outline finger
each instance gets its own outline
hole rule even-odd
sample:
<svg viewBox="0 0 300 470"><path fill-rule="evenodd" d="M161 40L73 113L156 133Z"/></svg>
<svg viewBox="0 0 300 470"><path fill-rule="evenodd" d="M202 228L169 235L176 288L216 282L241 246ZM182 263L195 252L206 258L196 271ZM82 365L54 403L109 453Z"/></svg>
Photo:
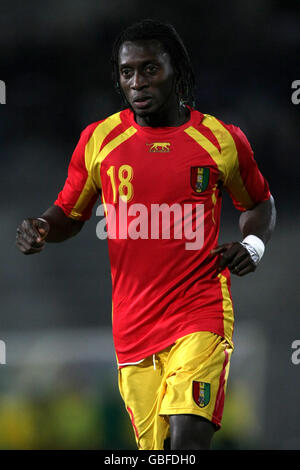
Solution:
<svg viewBox="0 0 300 470"><path fill-rule="evenodd" d="M23 252L23 254L27 255L32 254L38 253L42 251L43 249L43 247L38 249L37 248L33 248L29 250Z"/></svg>
<svg viewBox="0 0 300 470"><path fill-rule="evenodd" d="M42 238L46 236L47 235L47 231L43 228L42 227L38 227L38 231L39 233L42 237Z"/></svg>
<svg viewBox="0 0 300 470"><path fill-rule="evenodd" d="M47 235L49 231L49 227L50 229L48 222L43 221L39 219L34 219L33 222L34 228L35 226L37 230L40 237L45 238Z"/></svg>
<svg viewBox="0 0 300 470"><path fill-rule="evenodd" d="M29 243L37 245L42 241L42 239L37 229L33 224L32 220L25 219L17 230L17 232L21 237L23 236Z"/></svg>
<svg viewBox="0 0 300 470"><path fill-rule="evenodd" d="M16 237L16 241L17 245L18 243L23 245L27 248L41 248L45 245L45 241L41 240L40 242L37 242L35 238L33 236L22 229L18 228L17 230Z"/></svg>
<svg viewBox="0 0 300 470"><path fill-rule="evenodd" d="M23 222L22 226L26 229L24 230L28 232L33 236L40 237L40 234L38 230L39 227L45 229L42 222L36 219L25 219Z"/></svg>
<svg viewBox="0 0 300 470"><path fill-rule="evenodd" d="M18 229L17 232L16 237L16 241L17 245L23 246L26 248L30 248L31 246L31 244L29 240L27 234L22 231Z"/></svg>
<svg viewBox="0 0 300 470"><path fill-rule="evenodd" d="M228 268L231 270L240 265L240 263L241 263L246 260L247 261L251 260L249 253L245 250L245 252L239 253L238 253L228 265Z"/></svg>
<svg viewBox="0 0 300 470"><path fill-rule="evenodd" d="M237 265L237 270L240 272L244 269L248 267L248 266L252 267L256 267L255 266L252 260L251 259L250 255L249 258L246 259Z"/></svg>
<svg viewBox="0 0 300 470"><path fill-rule="evenodd" d="M249 267L251 271L253 271L257 268L256 267L250 257L249 257L234 267L233 268L231 271L232 273L238 275L239 277L241 273L246 269L248 273L248 269Z"/></svg>
<svg viewBox="0 0 300 470"><path fill-rule="evenodd" d="M39 243L36 238L35 238L30 234L26 233L28 232L17 231L17 233L16 240L21 243L25 246L29 248L41 248L44 246L45 242L46 241L41 240Z"/></svg>
<svg viewBox="0 0 300 470"><path fill-rule="evenodd" d="M220 254L226 251L227 247L226 245L221 245L211 250L210 255L212 256L216 256L214 255Z"/></svg>
<svg viewBox="0 0 300 470"><path fill-rule="evenodd" d="M17 231L20 235L25 237L27 240L31 240L33 242L38 242L38 244L41 240L41 237L39 233L28 221L24 221L21 225L18 232L18 229Z"/></svg>
<svg viewBox="0 0 300 470"><path fill-rule="evenodd" d="M19 241L17 241L16 244L17 248L24 254L31 254L39 252L45 247L43 246L39 248L35 248L33 247L25 241L23 240Z"/></svg>
<svg viewBox="0 0 300 470"><path fill-rule="evenodd" d="M221 270L228 266L228 264L232 263L239 249L239 247L237 246L233 246L223 254L222 255L220 259L219 266Z"/></svg>
<svg viewBox="0 0 300 470"><path fill-rule="evenodd" d="M16 242L16 246L23 254L26 250L27 251L28 248L24 245L24 243L18 240Z"/></svg>
<svg viewBox="0 0 300 470"><path fill-rule="evenodd" d="M248 265L248 266L237 273L238 276L243 276L251 272L255 271L256 267L255 265Z"/></svg>

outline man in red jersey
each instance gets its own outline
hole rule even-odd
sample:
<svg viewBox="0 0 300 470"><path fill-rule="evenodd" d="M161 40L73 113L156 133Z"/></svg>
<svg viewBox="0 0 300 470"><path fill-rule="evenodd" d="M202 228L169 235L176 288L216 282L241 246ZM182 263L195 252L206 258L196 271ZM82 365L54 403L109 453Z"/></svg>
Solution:
<svg viewBox="0 0 300 470"><path fill-rule="evenodd" d="M77 234L89 218L97 198L101 195L107 221L109 253L113 288L113 334L118 364L120 392L130 417L139 450L164 449L164 443L169 436L171 449L209 449L214 432L220 428L233 343L233 312L230 290L230 272L242 276L255 270L275 226L276 212L268 184L258 168L246 137L240 129L193 109L194 76L186 49L173 26L150 20L145 20L128 28L116 39L112 55L113 75L116 87L126 104L126 109L88 126L82 133L71 160L67 180L55 203L37 219L25 219L17 229L17 246L25 255L40 252L47 242L60 242ZM222 192L226 188L239 211L242 240L218 245Z"/></svg>

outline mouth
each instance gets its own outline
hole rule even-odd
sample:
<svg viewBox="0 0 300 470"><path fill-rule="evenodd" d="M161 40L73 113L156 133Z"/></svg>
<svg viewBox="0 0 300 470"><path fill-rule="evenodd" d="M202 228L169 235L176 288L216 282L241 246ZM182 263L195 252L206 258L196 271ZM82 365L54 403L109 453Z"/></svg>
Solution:
<svg viewBox="0 0 300 470"><path fill-rule="evenodd" d="M142 97L139 97L134 99L133 102L135 108L141 109L146 108L150 106L152 101L152 97L146 96Z"/></svg>

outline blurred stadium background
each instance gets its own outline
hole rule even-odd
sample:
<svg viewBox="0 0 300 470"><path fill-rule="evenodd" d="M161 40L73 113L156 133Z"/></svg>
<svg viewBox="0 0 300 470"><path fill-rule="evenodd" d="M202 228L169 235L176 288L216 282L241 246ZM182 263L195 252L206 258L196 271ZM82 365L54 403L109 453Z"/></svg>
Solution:
<svg viewBox="0 0 300 470"><path fill-rule="evenodd" d="M189 49L197 76L198 109L240 126L249 138L261 169L270 182L278 212L277 230L257 272L241 279L232 278L236 314L235 345L222 430L215 436L214 449L300 449L300 366L291 362L291 343L300 337L299 301L299 142L300 106L292 104L292 82L300 78L300 1L237 0L202 2L140 2L136 0L43 0L0 0L0 79L5 81L7 89L7 104L0 107L1 229L0 339L6 343L6 365L0 363L0 449L135 449L131 427L117 388L117 374L111 334L111 285L106 243L96 238L96 213L78 237L59 245L49 245L42 254L30 257L21 256L14 245L16 227L25 216L39 216L55 199L65 180L68 162L81 131L85 126L118 110L120 105L111 80L110 55L113 40L119 31L134 21L147 17L166 20L174 24ZM238 214L233 210L229 198L225 198L220 242L238 238Z"/></svg>

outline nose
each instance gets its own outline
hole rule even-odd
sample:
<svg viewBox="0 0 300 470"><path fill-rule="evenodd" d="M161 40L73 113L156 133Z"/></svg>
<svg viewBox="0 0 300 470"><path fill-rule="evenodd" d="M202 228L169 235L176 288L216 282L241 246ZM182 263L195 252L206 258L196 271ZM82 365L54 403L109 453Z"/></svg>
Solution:
<svg viewBox="0 0 300 470"><path fill-rule="evenodd" d="M148 86L148 82L145 76L141 73L137 71L136 71L132 77L131 88L135 90L139 90L144 88Z"/></svg>

